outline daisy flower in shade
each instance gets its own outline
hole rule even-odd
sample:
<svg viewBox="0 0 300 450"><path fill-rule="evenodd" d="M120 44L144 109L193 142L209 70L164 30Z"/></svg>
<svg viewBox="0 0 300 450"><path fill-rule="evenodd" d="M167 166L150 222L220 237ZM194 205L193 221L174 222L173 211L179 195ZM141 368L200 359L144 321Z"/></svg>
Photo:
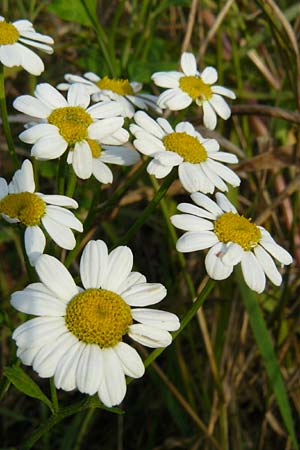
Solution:
<svg viewBox="0 0 300 450"><path fill-rule="evenodd" d="M61 90L68 90L73 83L81 83L92 97L93 101L103 101L114 100L118 102L122 109L121 115L124 117L132 118L135 112L135 108L146 110L150 107L156 111L161 112L156 103L157 99L157 96L147 94L139 93L142 88L142 83L136 82L130 82L126 79L112 79L106 76L101 78L93 72L88 72L81 76L69 74L64 75L67 83L60 83L57 87Z"/></svg>
<svg viewBox="0 0 300 450"><path fill-rule="evenodd" d="M22 165L21 169L16 171L11 182L7 185L5 178L0 178L0 213L3 218L10 223L21 223L26 227L24 237L25 246L26 252L32 265L36 263L37 259L44 251L46 240L41 225L57 245L65 249L72 250L75 246L76 242L71 228L82 233L83 229L81 222L76 218L72 212L62 207L73 208L77 208L78 205L76 201L68 197L60 195L45 195L41 193L35 192L35 184L33 174L32 164L29 160L25 160Z"/></svg>
<svg viewBox="0 0 300 450"><path fill-rule="evenodd" d="M205 139L195 129L192 124L185 122L179 123L174 130L166 119L158 118L156 121L148 116L145 112L140 111L135 114L134 118L136 123L130 125L130 131L135 135L134 146L143 154L153 157L147 168L148 173L152 174L157 178L162 178L169 174L174 167L178 165L178 170L179 178L184 188L189 192L193 192L200 191L206 193L213 193L215 187L222 191L228 191L225 182L238 187L241 179L230 169L221 163L237 163L238 159L235 155L219 151L219 145L217 141L213 139Z"/></svg>
<svg viewBox="0 0 300 450"><path fill-rule="evenodd" d="M100 240L89 242L84 249L80 263L80 274L83 288L77 286L69 272L62 263L53 257L45 254L38 259L36 270L41 282L31 284L22 291L12 294L11 303L18 310L37 317L24 323L14 331L13 336L18 348L17 355L25 365L31 365L40 377L53 377L56 387L68 391L77 388L80 392L92 395L97 393L101 401L108 407L119 404L124 398L126 391L125 374L136 379L144 375L144 365L136 350L122 340L126 335L143 345L153 348L168 346L172 340L170 332L179 328L179 319L172 313L144 307L160 302L166 295L166 288L160 283L147 283L145 277L137 272L132 272L133 258L131 250L125 246L118 247L109 254L105 243Z"/></svg>
<svg viewBox="0 0 300 450"><path fill-rule="evenodd" d="M260 293L265 289L266 275L277 287L281 284L282 278L274 262L273 258L283 265L288 265L292 263L292 257L287 251L277 244L265 228L258 226L250 220L237 213L236 209L223 193L217 193L215 202L199 192L191 194L191 198L197 204L182 203L178 205L178 210L184 213L170 217L173 225L187 232L177 240L176 248L180 252L190 252L209 248L205 261L206 270L211 278L222 281L231 275L234 266L240 263L242 271L246 284L253 290Z"/></svg>
<svg viewBox="0 0 300 450"><path fill-rule="evenodd" d="M54 52L50 45L54 43L53 39L51 37L35 32L35 31L31 22L27 20L18 20L12 23L6 21L4 17L0 16L0 61L3 65L8 67L21 66L28 72L34 75L40 75L44 70L44 65L40 57L31 50L27 48L27 45L34 47L46 53L51 54Z"/></svg>
<svg viewBox="0 0 300 450"><path fill-rule="evenodd" d="M40 160L47 160L59 158L66 150L73 155L70 157L74 171L79 178L88 179L93 173L98 179L103 163L98 164L94 161L99 158L100 150L94 150L93 141L100 141L107 144L112 143L125 142L129 136L128 132L122 128L124 117L117 117L121 112L121 108L118 102L112 101L101 102L89 107L90 96L81 84L73 84L68 91L67 100L57 89L46 83L38 84L34 92L35 97L27 95L20 96L14 102L15 109L38 119L42 119L43 123L35 124L20 134L20 138L24 143L34 144L31 150L31 155Z"/></svg>
<svg viewBox="0 0 300 450"><path fill-rule="evenodd" d="M236 98L234 92L222 86L214 85L218 78L218 74L215 68L210 66L205 68L201 73L198 71L196 60L193 54L185 52L181 57L181 67L183 72L176 71L162 72L157 72L152 75L152 79L157 86L169 88L159 96L157 103L162 108L168 108L171 110L180 110L186 108L194 101L203 108L203 121L205 126L210 129L215 129L217 122L217 115L226 120L231 116L231 112L230 108L222 96L234 99Z"/></svg>

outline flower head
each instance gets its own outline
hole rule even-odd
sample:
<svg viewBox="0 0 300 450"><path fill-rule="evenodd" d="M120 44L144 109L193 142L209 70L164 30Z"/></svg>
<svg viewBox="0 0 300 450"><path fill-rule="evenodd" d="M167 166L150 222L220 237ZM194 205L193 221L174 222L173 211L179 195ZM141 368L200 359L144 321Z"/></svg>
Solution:
<svg viewBox="0 0 300 450"><path fill-rule="evenodd" d="M169 332L179 328L178 317L171 313L145 307L159 302L166 296L166 288L158 283L147 283L145 277L137 272L132 272L133 258L131 250L127 247L118 247L109 254L105 243L99 240L89 242L84 249L80 263L80 272L83 288L77 286L65 266L51 255L41 255L35 267L41 283L30 284L22 291L12 294L11 303L18 310L38 317L28 321L17 328L12 335L18 346L17 354L25 365L32 365L41 377L53 377L56 387L69 391L77 388L80 392L92 395L98 393L100 400L108 407L118 404L123 400L126 392L125 374L136 379L144 375L144 365L136 350L122 340L126 335L138 342L152 348L169 346L172 339Z"/></svg>
<svg viewBox="0 0 300 450"><path fill-rule="evenodd" d="M171 216L172 223L178 228L187 232L178 239L176 247L179 252L190 252L209 248L205 261L206 270L211 278L218 280L226 279L232 272L235 265L241 263L242 272L247 285L253 290L260 293L265 289L266 275L277 287L281 284L282 278L274 262L272 257L284 265L292 264L292 257L287 251L277 244L266 229L237 213L236 209L224 194L216 193L216 202L197 192L190 196L196 205L185 203L179 204L178 209L185 214Z"/></svg>
<svg viewBox="0 0 300 450"><path fill-rule="evenodd" d="M67 83L62 83L57 86L61 90L68 90L73 83L81 83L92 97L93 101L104 101L113 100L118 102L122 108L121 115L124 117L132 118L135 112L135 108L146 110L150 107L158 112L162 111L156 105L157 97L149 94L138 93L142 90L142 84L137 82L130 82L126 79L112 79L106 76L101 78L93 72L88 72L81 76L69 74L64 75Z"/></svg>
<svg viewBox="0 0 300 450"><path fill-rule="evenodd" d="M207 67L200 73L197 68L196 60L193 54L185 52L181 57L181 65L183 72L174 71L166 72L158 72L153 74L152 78L155 84L168 89L159 96L157 103L162 108L168 108L171 110L180 110L186 108L194 101L203 108L203 117L204 125L210 129L215 129L217 122L217 115L226 120L231 116L231 111L223 96L233 99L237 98L233 92L225 87L214 85L217 80L218 76L216 69L212 67Z"/></svg>
<svg viewBox="0 0 300 450"><path fill-rule="evenodd" d="M7 221L11 223L20 223L26 227L24 237L26 252L32 265L36 263L37 259L44 251L46 240L43 232L41 226L45 229L56 244L63 248L70 250L74 248L76 243L75 238L71 229L82 232L83 228L81 222L76 218L72 212L62 207L73 208L77 208L78 205L76 201L68 197L60 195L45 195L41 193L35 192L35 184L33 174L32 164L29 160L25 160L22 165L21 169L16 171L11 182L7 185L5 178L0 178L0 215Z"/></svg>
<svg viewBox="0 0 300 450"><path fill-rule="evenodd" d="M112 178L111 170L103 163L108 162L129 165L134 164L139 158L136 152L123 147L105 148L103 153L101 144L118 145L127 141L129 136L128 132L122 128L124 121L123 117L118 116L121 112L121 108L118 102L109 100L110 101L101 102L89 107L90 96L81 84L73 84L68 91L66 100L62 94L48 83L38 84L35 90L35 97L27 95L20 96L14 102L14 107L21 112L42 120L42 122L30 127L20 134L20 138L24 143L34 144L31 150L31 155L38 159L45 160L58 158L66 151L68 151L68 162L72 164L74 171L79 178L86 179L93 175L102 182L111 182Z"/></svg>
<svg viewBox="0 0 300 450"><path fill-rule="evenodd" d="M222 191L228 191L225 182L235 186L240 185L240 179L232 170L221 163L234 163L238 162L237 157L232 154L219 151L219 145L217 141L213 139L206 139L201 136L189 122L182 122L177 125L174 130L166 119L158 118L156 121L148 116L145 112L139 111L134 116L136 124L131 124L130 129L137 139L134 142L135 147L143 154L153 157L147 168L148 172L158 178L162 178L172 171L173 167L178 166L178 170L179 178L184 188L189 192L193 192L200 191L206 193L213 193L215 187Z"/></svg>
<svg viewBox="0 0 300 450"><path fill-rule="evenodd" d="M6 21L4 17L0 16L0 62L7 67L21 66L28 72L34 75L40 75L44 70L44 65L41 59L31 50L27 48L27 45L34 47L49 54L53 54L53 50L50 45L54 43L53 39L51 37L35 32L35 31L31 22L27 20L18 20L12 23Z"/></svg>

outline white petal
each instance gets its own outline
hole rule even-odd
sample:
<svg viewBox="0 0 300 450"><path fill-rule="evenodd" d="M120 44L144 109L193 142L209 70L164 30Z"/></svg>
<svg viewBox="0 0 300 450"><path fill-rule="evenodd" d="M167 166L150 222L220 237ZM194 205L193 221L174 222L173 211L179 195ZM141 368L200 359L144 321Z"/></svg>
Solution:
<svg viewBox="0 0 300 450"><path fill-rule="evenodd" d="M173 132L174 131L172 127L168 121L166 119L159 117L157 120L157 122L164 131L168 134Z"/></svg>
<svg viewBox="0 0 300 450"><path fill-rule="evenodd" d="M212 222L203 218L198 217L190 214L180 214L176 215L172 215L170 219L172 223L175 227L185 231L206 231L211 230L215 227L214 226Z"/></svg>
<svg viewBox="0 0 300 450"><path fill-rule="evenodd" d="M181 72L174 71L170 71L168 72L157 72L152 75L151 78L156 85L161 87L168 88L175 88L179 86L179 80L184 74Z"/></svg>
<svg viewBox="0 0 300 450"><path fill-rule="evenodd" d="M101 143L105 145L120 145L125 143L128 142L129 138L129 134L128 131L123 128L120 128L111 135L107 135L102 138Z"/></svg>
<svg viewBox="0 0 300 450"><path fill-rule="evenodd" d="M29 192L32 193L35 191L35 184L34 180L32 164L29 160L25 160L22 165L20 169L16 171L13 177L11 182L8 187L8 192L11 193Z"/></svg>
<svg viewBox="0 0 300 450"><path fill-rule="evenodd" d="M39 226L28 226L25 231L24 236L25 249L29 259L31 265L34 266L38 258L43 252L46 244L46 240L44 235L42 231Z"/></svg>
<svg viewBox="0 0 300 450"><path fill-rule="evenodd" d="M29 45L38 49L48 54L52 54L54 52L53 48L48 45L39 42L35 42L35 41L24 37L20 37L18 41L20 43L24 44ZM28 34L30 34L29 32Z"/></svg>
<svg viewBox="0 0 300 450"><path fill-rule="evenodd" d="M181 67L186 76L195 76L197 72L197 67L196 60L193 54L192 53L184 52L181 57L181 62L180 60Z"/></svg>
<svg viewBox="0 0 300 450"><path fill-rule="evenodd" d="M76 241L73 232L67 227L58 222L52 218L48 215L45 215L42 219L42 223L48 233L55 243L59 246L63 248L68 250L72 250L76 245Z"/></svg>
<svg viewBox="0 0 300 450"><path fill-rule="evenodd" d="M178 317L174 314L169 312L163 311L147 308L140 308L138 309L132 309L131 313L134 320L149 326L155 327L169 331L175 331L180 328L180 323Z"/></svg>
<svg viewBox="0 0 300 450"><path fill-rule="evenodd" d="M50 115L51 109L43 103L34 97L29 95L23 95L18 97L14 100L13 105L15 109L30 116L38 118L45 119Z"/></svg>
<svg viewBox="0 0 300 450"><path fill-rule="evenodd" d="M90 139L94 139L102 141L102 139L109 135L113 134L119 130L122 126L125 120L121 117L113 117L111 118L107 118L100 120L98 120L90 125L88 128L88 135Z"/></svg>
<svg viewBox="0 0 300 450"><path fill-rule="evenodd" d="M226 162L231 164L238 163L238 159L236 156L236 155L229 153L219 151L215 153L209 155L209 157L222 162Z"/></svg>
<svg viewBox="0 0 300 450"><path fill-rule="evenodd" d="M202 105L203 109L203 120L204 124L208 129L213 130L216 128L217 121L217 117L215 112L213 108L211 106L208 101L204 101Z"/></svg>
<svg viewBox="0 0 300 450"><path fill-rule="evenodd" d="M211 170L212 169L208 166L206 161L200 164L203 171L207 177L213 184L215 187L221 191L228 191L228 187L227 186L224 182L218 175L215 171Z"/></svg>
<svg viewBox="0 0 300 450"><path fill-rule="evenodd" d="M122 111L122 109L120 105L117 101L106 101L108 102L104 102L98 103L88 108L87 112L90 114L93 119L103 119L121 115Z"/></svg>
<svg viewBox="0 0 300 450"><path fill-rule="evenodd" d="M212 278L216 280L221 280L225 279L229 277L233 270L233 266L227 265L222 262L222 257L224 253L224 247L225 247L223 243L218 243L211 248L206 256L205 261L205 265L208 275Z"/></svg>
<svg viewBox="0 0 300 450"><path fill-rule="evenodd" d="M40 348L40 346L34 346L32 347L27 348L25 347L18 347L17 352L17 357L20 358L21 362L25 365L31 366L34 359Z"/></svg>
<svg viewBox="0 0 300 450"><path fill-rule="evenodd" d="M133 144L140 152L146 155L152 156L157 152L162 151L166 150L165 149L164 145L161 140L150 134L145 132L143 134L142 132L138 134L138 139L134 140Z"/></svg>
<svg viewBox="0 0 300 450"><path fill-rule="evenodd" d="M261 227L260 228L262 232L262 237L259 243L262 246L276 259L282 264L287 265L292 264L293 260L292 256L283 248L276 243L271 236L266 230Z"/></svg>
<svg viewBox="0 0 300 450"><path fill-rule="evenodd" d="M4 178L0 178L0 200L8 195L8 186L6 180Z"/></svg>
<svg viewBox="0 0 300 450"><path fill-rule="evenodd" d="M105 151L102 152L100 158L102 162L106 163L110 163L120 165L130 166L136 164L140 159L139 153L132 149L124 147L105 147Z"/></svg>
<svg viewBox="0 0 300 450"><path fill-rule="evenodd" d="M207 152L209 157L214 157L211 155L213 155L219 151L220 146L218 142L214 139L202 139L201 142Z"/></svg>
<svg viewBox="0 0 300 450"><path fill-rule="evenodd" d="M123 246L119 246L112 251L109 255L108 259L108 263L106 275L102 285L104 289L112 290L112 291L117 293L120 291L118 289L128 276L132 270L133 260L133 256L132 252L129 247Z"/></svg>
<svg viewBox="0 0 300 450"><path fill-rule="evenodd" d="M36 271L40 279L45 285L47 288L61 299L67 301L69 301L73 297L78 294L78 289L72 277L69 272L63 264L58 260L52 256L46 254L42 254L38 260L36 266Z"/></svg>
<svg viewBox="0 0 300 450"><path fill-rule="evenodd" d="M263 292L265 285L266 280L264 272L262 268L257 259L251 251L245 251L243 257L241 261L241 265L242 271L245 281L249 288L259 293Z"/></svg>
<svg viewBox="0 0 300 450"><path fill-rule="evenodd" d="M92 164L92 172L96 179L103 184L112 183L113 179L113 175L112 172L108 166L98 159L94 158Z"/></svg>
<svg viewBox="0 0 300 450"><path fill-rule="evenodd" d="M171 166L173 167L179 165L183 160L183 158L178 154L174 152L170 151L161 151L163 152L158 152L153 155L156 160L160 163L166 166Z"/></svg>
<svg viewBox="0 0 300 450"><path fill-rule="evenodd" d="M231 115L231 110L230 108L224 99L219 95L215 94L214 93L209 101L219 116L225 120L227 120Z"/></svg>
<svg viewBox="0 0 300 450"><path fill-rule="evenodd" d="M13 293L11 297L11 303L17 310L28 314L40 316L46 316L51 317L62 316L65 314L66 306L62 301L54 297L48 290L40 291L36 289L34 285L39 284L43 287L42 283L35 283L28 286L22 291L18 291Z"/></svg>
<svg viewBox="0 0 300 450"><path fill-rule="evenodd" d="M60 223L60 224L73 229L77 231L82 232L83 228L82 224L75 216L72 212L61 207L52 205L48 205L46 208L46 215L52 219L56 222Z"/></svg>
<svg viewBox="0 0 300 450"><path fill-rule="evenodd" d="M88 179L92 175L93 159L90 147L87 141L76 142L74 149L73 154L72 164L74 171L79 178L84 179Z"/></svg>
<svg viewBox="0 0 300 450"><path fill-rule="evenodd" d="M129 345L123 342L119 342L113 349L119 359L122 366L123 372L124 370L125 375L129 376L133 378L139 378L144 375L145 369L143 362L136 350Z"/></svg>
<svg viewBox="0 0 300 450"><path fill-rule="evenodd" d="M122 285L119 286L119 293L122 297L122 293L128 289L132 286L138 284L147 282L146 281L146 277L140 273L138 272L131 272L127 278L123 281Z"/></svg>
<svg viewBox="0 0 300 450"><path fill-rule="evenodd" d="M61 317L37 317L26 322L14 330L12 337L16 342L18 347L28 347L35 346L37 343L41 346L56 339L58 337L66 332L65 319Z"/></svg>
<svg viewBox="0 0 300 450"><path fill-rule="evenodd" d="M168 175L171 171L172 170L172 166L165 166L163 165L159 162L154 159L148 164L147 168L147 172L152 175L154 175L157 179L161 179Z"/></svg>
<svg viewBox="0 0 300 450"><path fill-rule="evenodd" d="M187 232L182 236L179 239L176 244L177 251L182 252L189 252L201 250L209 248L218 242L218 238L214 233L210 231L196 232Z"/></svg>
<svg viewBox="0 0 300 450"><path fill-rule="evenodd" d="M56 89L54 87L47 83L42 83L37 85L34 92L35 96L49 108L52 110L57 108L69 106L66 100L62 94Z"/></svg>
<svg viewBox="0 0 300 450"><path fill-rule="evenodd" d="M61 135L52 135L50 136L46 136L39 139L31 149L31 155L40 160L48 160L55 159L59 157L64 153L68 146L68 144Z"/></svg>
<svg viewBox="0 0 300 450"><path fill-rule="evenodd" d="M231 242L229 243L228 243L224 250L224 256L221 257L223 263L230 266L234 266L240 262L242 258L244 253L244 250L239 244Z"/></svg>
<svg viewBox="0 0 300 450"><path fill-rule="evenodd" d="M73 83L69 88L67 96L68 104L72 106L78 106L85 109L89 106L90 102L90 96L87 91L86 87L81 84L77 83Z"/></svg>
<svg viewBox="0 0 300 450"><path fill-rule="evenodd" d="M279 286L282 282L282 277L277 268L271 256L259 245L258 245L254 248L254 252L256 257L263 269L267 277L277 286Z"/></svg>
<svg viewBox="0 0 300 450"><path fill-rule="evenodd" d="M82 352L86 346L86 345L80 342L76 342L73 346L72 345L60 360L57 365L54 377L54 381L55 385L58 389L62 389L66 391L70 391L76 388L76 372L79 360Z"/></svg>
<svg viewBox="0 0 300 450"><path fill-rule="evenodd" d="M184 188L190 193L198 191L206 193L213 193L215 186L206 175L202 169L201 164L192 164L188 162L183 162L179 167L178 171L180 180Z"/></svg>
<svg viewBox="0 0 300 450"><path fill-rule="evenodd" d="M90 240L85 247L80 260L80 274L83 285L85 289L94 288L100 288L100 279L99 275L100 271L105 269L108 261L108 252L105 243L101 240L102 246L100 247L97 242L98 241Z"/></svg>
<svg viewBox="0 0 300 450"><path fill-rule="evenodd" d="M88 344L84 349L78 362L76 373L76 384L79 391L90 395L94 395L98 390L100 385L104 378L103 357L102 351L98 345L92 344Z"/></svg>
<svg viewBox="0 0 300 450"><path fill-rule="evenodd" d="M210 66L207 66L201 73L201 78L204 82L205 83L209 84L213 84L217 81L218 77L218 73L216 69L214 67Z"/></svg>
<svg viewBox="0 0 300 450"><path fill-rule="evenodd" d="M168 331L159 329L157 328L142 324L134 324L129 327L128 335L134 340L139 343L148 347L153 348L157 348L166 347L171 344L172 340L172 336Z"/></svg>
<svg viewBox="0 0 300 450"><path fill-rule="evenodd" d="M192 124L188 122L181 122L177 124L175 130L177 132L184 132L191 135L192 136L196 136L196 131Z"/></svg>
<svg viewBox="0 0 300 450"><path fill-rule="evenodd" d="M237 211L235 207L224 194L220 193L217 193L216 195L216 199L219 206L224 212L230 212L237 213Z"/></svg>
<svg viewBox="0 0 300 450"><path fill-rule="evenodd" d="M47 195L39 193L37 194L48 204L60 206L62 206L75 209L78 208L78 203L73 199L69 197L62 195Z"/></svg>
<svg viewBox="0 0 300 450"><path fill-rule="evenodd" d="M77 338L68 331L60 336L50 344L46 344L42 347L34 358L32 366L34 370L38 373L41 378L45 378L52 377L55 373L57 365L59 361L63 356L77 341Z"/></svg>
<svg viewBox="0 0 300 450"><path fill-rule="evenodd" d="M204 209L189 203L181 203L177 205L177 209L182 212L189 214L190 214L211 220L214 220L216 216L213 214Z"/></svg>
<svg viewBox="0 0 300 450"><path fill-rule="evenodd" d="M103 349L104 371L104 378L99 388L98 393L100 399L107 407L111 407L120 404L124 398L126 393L126 385L124 373L119 359L115 352L111 349Z"/></svg>
<svg viewBox="0 0 300 450"><path fill-rule="evenodd" d="M22 59L22 53L19 47L15 45L17 44L14 44L10 45L6 45L0 46L0 60L4 66L8 67L19 66L21 65Z"/></svg>
<svg viewBox="0 0 300 450"><path fill-rule="evenodd" d="M43 62L39 56L34 52L23 45L18 43L13 44L19 49L21 56L21 63L20 65L28 72L33 75L38 76L44 71L44 66Z"/></svg>
<svg viewBox="0 0 300 450"><path fill-rule="evenodd" d="M206 209L216 217L223 213L222 209L219 207L217 203L212 200L207 196L201 193L196 192L191 195L192 200L198 205Z"/></svg>
<svg viewBox="0 0 300 450"><path fill-rule="evenodd" d="M33 28L27 28L26 26L25 30L22 25L20 28L20 22L24 22L21 20L19 21L14 22L14 24L20 32L21 36L23 36L31 40L36 41L37 41L48 44L54 44L54 41L52 37L42 34L33 31ZM51 50L53 51L52 47Z"/></svg>
<svg viewBox="0 0 300 450"><path fill-rule="evenodd" d="M230 169L224 165L216 161L209 159L205 162L209 167L223 179L228 183L232 185L233 186L239 186L241 181L237 174Z"/></svg>
<svg viewBox="0 0 300 450"><path fill-rule="evenodd" d="M177 88L176 89L172 89L165 92L159 96L158 101L158 105L162 108L168 108L171 110L180 110L184 109L189 106L192 102L193 101L191 97L186 93Z"/></svg>
<svg viewBox="0 0 300 450"><path fill-rule="evenodd" d="M38 124L31 127L22 132L19 136L19 137L21 141L29 144L33 144L35 143L41 138L48 136L48 139L51 139L51 136L58 135L59 135L59 132L57 127L51 124L45 123L41 124Z"/></svg>
<svg viewBox="0 0 300 450"><path fill-rule="evenodd" d="M122 297L127 304L131 306L141 306L139 307L155 304L159 302L165 297L167 293L166 288L162 284L158 283L140 283L133 286L122 292Z"/></svg>
<svg viewBox="0 0 300 450"><path fill-rule="evenodd" d="M221 86L215 86L217 85L213 86L212 87L212 92L232 99L235 99L236 97L235 93L233 91Z"/></svg>
<svg viewBox="0 0 300 450"><path fill-rule="evenodd" d="M134 119L137 124L143 128L148 132L160 139L162 139L165 135L165 133L161 128L156 121L151 118L148 114L142 111L138 111L134 116Z"/></svg>

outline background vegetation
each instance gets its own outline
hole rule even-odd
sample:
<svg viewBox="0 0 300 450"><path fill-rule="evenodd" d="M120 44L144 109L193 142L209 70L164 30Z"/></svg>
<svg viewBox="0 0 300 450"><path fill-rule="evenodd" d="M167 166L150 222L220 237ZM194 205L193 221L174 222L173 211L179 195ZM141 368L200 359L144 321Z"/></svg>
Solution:
<svg viewBox="0 0 300 450"><path fill-rule="evenodd" d="M232 107L232 119L226 122L219 121L216 132L203 131L201 113L197 108L175 114L175 120L190 119L204 135L216 138L223 148L238 155L240 163L236 169L243 181L240 190L230 190L229 196L242 212L267 228L278 242L294 255L294 264L286 270L282 287L276 288L270 284L261 296L248 291L237 273L226 281L216 283L193 321L148 369L145 376L131 384L121 409L126 414L113 414L90 406L78 414L72 415L46 432L33 448L45 450L139 450L196 449L205 450L281 450L296 449L300 426L300 315L299 249L300 73L299 43L300 29L300 6L298 2L281 0L125 0L71 0L2 0L1 14L10 20L29 17L37 30L55 38L55 54L44 58L46 70L39 79L55 85L62 81L65 73L82 73L88 71L143 82L146 90L158 95L158 90L150 81L151 74L156 71L176 69L182 52L188 50L197 56L200 68L211 64L219 70L219 83L234 90L238 96ZM193 290L201 292L207 282L202 252L179 256L175 249L176 233L167 218L175 212L177 202L189 200L178 182L174 182L166 197L143 226L128 243L135 256L136 267L151 281L161 282L168 287L168 296L163 308L183 316L190 307ZM114 168L114 184L101 188L95 180L77 183L76 197L81 199L79 215L83 218L92 196L96 195L94 219L78 251L90 237L103 239L111 246L119 242L153 197L159 185L145 173L145 165L131 169ZM15 326L25 318L11 309L9 301L11 293L24 287L28 282L18 230L0 222L1 367L10 367L16 363L15 348L10 336ZM1 450L22 448L27 436L51 415L46 405L16 389L6 368L0 386ZM18 154L25 158L29 149L18 140L17 135L23 129L22 119L10 106L16 96L33 91L37 80L23 71L6 70L6 86L11 123ZM56 162L40 163L44 191L53 192L56 173ZM1 175L9 179L13 171L4 137L0 136L0 159ZM59 402L64 408L86 398L81 394L59 392ZM23 369L36 381L46 395L50 395L48 380L39 380L30 367ZM76 260L70 268L76 273ZM137 348L145 356L147 351Z"/></svg>

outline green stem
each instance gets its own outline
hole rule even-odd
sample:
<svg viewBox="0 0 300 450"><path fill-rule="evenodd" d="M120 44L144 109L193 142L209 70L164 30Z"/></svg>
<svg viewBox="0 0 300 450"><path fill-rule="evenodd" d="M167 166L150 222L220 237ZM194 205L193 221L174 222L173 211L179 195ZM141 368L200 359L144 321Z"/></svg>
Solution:
<svg viewBox="0 0 300 450"><path fill-rule="evenodd" d="M23 256L24 259L27 272L28 278L30 282L34 282L37 281L37 276L35 271L31 265L27 254L25 246L24 237L25 230L24 229L24 234L23 231L23 229L20 234L21 245Z"/></svg>
<svg viewBox="0 0 300 450"><path fill-rule="evenodd" d="M63 195L64 195L65 185L65 173L68 150L68 148L60 158L58 167L57 184L58 194Z"/></svg>
<svg viewBox="0 0 300 450"><path fill-rule="evenodd" d="M80 450L81 444L85 435L87 432L91 424L95 410L95 408L93 407L87 412L85 417L80 428L73 450Z"/></svg>
<svg viewBox="0 0 300 450"><path fill-rule="evenodd" d="M6 101L5 89L4 74L4 67L2 63L0 63L0 105L2 120L2 126L3 130L7 143L10 156L16 168L20 167L19 166L19 162L16 153L14 145L10 127L9 123L8 116Z"/></svg>
<svg viewBox="0 0 300 450"><path fill-rule="evenodd" d="M165 179L159 189L155 194L153 198L143 212L130 228L123 238L119 241L117 245L126 245L130 239L134 236L137 231L145 222L154 210L159 202L163 198L176 177L177 177L177 173L174 169Z"/></svg>
<svg viewBox="0 0 300 450"><path fill-rule="evenodd" d="M67 196L72 198L73 197L76 186L77 181L77 177L72 167L73 166L69 166L69 177L68 184L67 188L66 195Z"/></svg>
<svg viewBox="0 0 300 450"><path fill-rule="evenodd" d="M52 402L53 409L56 414L59 410L59 407L57 393L56 388L55 386L53 376L49 381L50 385L50 389Z"/></svg>

